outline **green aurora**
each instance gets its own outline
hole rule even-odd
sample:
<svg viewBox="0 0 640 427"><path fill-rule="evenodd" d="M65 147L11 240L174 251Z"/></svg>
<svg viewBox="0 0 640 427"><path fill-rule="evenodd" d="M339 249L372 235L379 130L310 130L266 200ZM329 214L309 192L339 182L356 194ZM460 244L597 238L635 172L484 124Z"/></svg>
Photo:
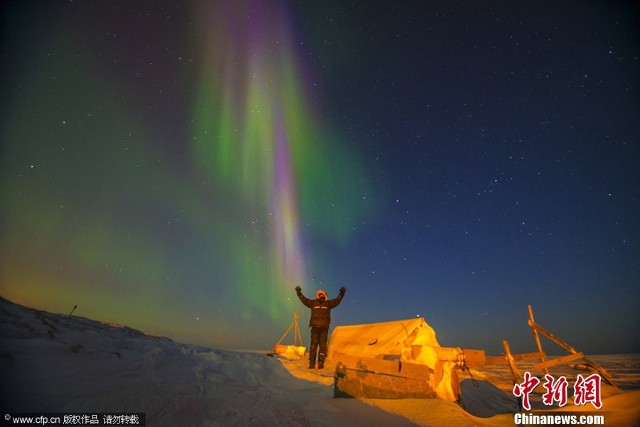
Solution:
<svg viewBox="0 0 640 427"><path fill-rule="evenodd" d="M40 37L33 36L19 48L31 62L14 65L16 74L7 88L1 131L2 149L1 295L17 302L63 314L78 304L77 315L115 322L188 342L235 347L266 345L277 338L299 306L291 297L293 286L325 284L330 291L338 286L322 258L313 252L309 241L329 242L337 248L350 240L354 225L373 209L364 169L313 110L313 94L304 83L304 67L291 41L291 29L284 10L264 7L261 24L240 28L227 17L244 14L248 5L240 2L217 8L203 2L193 12L198 28L189 35L189 50L197 53L191 67L158 69L135 87L108 56L90 55L95 46L61 15ZM151 109L140 92L149 90L155 81L171 81L183 98L178 101L192 106L191 117L170 116L168 108ZM21 35L20 22L13 22L8 33ZM87 25L98 21L98 10ZM29 66L27 72L19 76L18 69Z"/></svg>

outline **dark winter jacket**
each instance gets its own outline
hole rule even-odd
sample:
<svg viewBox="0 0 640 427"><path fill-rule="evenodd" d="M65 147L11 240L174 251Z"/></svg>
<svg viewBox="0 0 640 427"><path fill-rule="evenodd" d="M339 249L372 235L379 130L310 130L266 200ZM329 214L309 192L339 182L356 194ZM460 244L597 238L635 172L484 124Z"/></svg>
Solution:
<svg viewBox="0 0 640 427"><path fill-rule="evenodd" d="M331 319L330 314L331 310L339 305L342 300L343 296L342 294L331 300L325 300L323 301L318 299L312 300L305 297L300 290L297 294L302 303L311 309L311 315L309 323L309 327L324 328L329 328Z"/></svg>

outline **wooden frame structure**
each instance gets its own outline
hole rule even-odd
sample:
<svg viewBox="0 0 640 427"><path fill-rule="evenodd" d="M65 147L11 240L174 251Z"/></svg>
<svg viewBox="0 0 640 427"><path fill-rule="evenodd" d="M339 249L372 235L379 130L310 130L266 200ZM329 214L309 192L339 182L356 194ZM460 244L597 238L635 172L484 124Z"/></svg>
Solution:
<svg viewBox="0 0 640 427"><path fill-rule="evenodd" d="M306 350L303 341L298 321L300 316L298 313L294 313L294 319L288 328L275 345L269 355L278 354L284 354L291 351L292 347L299 356L303 356ZM293 345L282 345L282 343L293 329L293 337L294 341Z"/></svg>
<svg viewBox="0 0 640 427"><path fill-rule="evenodd" d="M602 379L612 386L616 386L610 373L605 369L592 360L586 357L583 352L578 351L564 341L547 330L535 322L532 307L528 305L529 316L528 323L532 330L538 352L516 354L512 354L507 340L503 340L503 345L505 352L503 356L491 357L487 357L486 361L486 365L502 363L506 362L510 369L514 383L520 383L524 380L517 366L517 361L532 359L540 359L539 363L534 364L533 368L537 370L543 370L547 375L549 372L549 368L564 364L568 364L573 361L581 359L585 362L588 369L600 375ZM549 358L543 349L540 339L541 334L570 353L566 355L554 358Z"/></svg>

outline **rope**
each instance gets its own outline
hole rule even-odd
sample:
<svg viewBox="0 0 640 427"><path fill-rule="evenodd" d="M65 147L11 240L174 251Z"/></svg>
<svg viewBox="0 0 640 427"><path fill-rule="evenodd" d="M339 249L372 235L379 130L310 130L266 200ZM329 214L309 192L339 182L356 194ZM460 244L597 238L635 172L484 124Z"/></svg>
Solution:
<svg viewBox="0 0 640 427"><path fill-rule="evenodd" d="M458 356L458 360L457 362L463 372L466 370L470 377L472 381L472 383L475 387L479 387L479 383L478 382L473 376L471 372L466 363L466 357L462 348L458 348L459 352Z"/></svg>

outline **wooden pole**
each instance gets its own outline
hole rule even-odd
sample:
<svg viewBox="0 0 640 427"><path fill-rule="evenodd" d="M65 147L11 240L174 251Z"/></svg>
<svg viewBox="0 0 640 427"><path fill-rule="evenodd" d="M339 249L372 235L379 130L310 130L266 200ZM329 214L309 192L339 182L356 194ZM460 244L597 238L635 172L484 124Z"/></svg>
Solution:
<svg viewBox="0 0 640 427"><path fill-rule="evenodd" d="M529 317L529 324L532 328L532 329L537 347L540 354L540 361L543 365L546 359L546 358L542 348L541 342L536 328L531 325L535 323L533 313L531 305L528 305ZM549 374L549 371L545 364L544 370L545 374Z"/></svg>
<svg viewBox="0 0 640 427"><path fill-rule="evenodd" d="M294 323L292 322L288 329L286 331L274 346L274 349L284 340L294 326Z"/></svg>
<svg viewBox="0 0 640 427"><path fill-rule="evenodd" d="M571 353L577 353L579 352L562 340L553 334L534 322L530 320L529 324L534 331L538 331L554 342L558 345L566 350Z"/></svg>
<svg viewBox="0 0 640 427"><path fill-rule="evenodd" d="M298 313L294 313L295 330L294 331L294 345L298 345L298 341L299 342L299 346L304 346L304 345L302 337L299 326L299 321L298 323L299 318L299 314Z"/></svg>
<svg viewBox="0 0 640 427"><path fill-rule="evenodd" d="M523 382L523 378L518 369L514 358L510 351L510 347L507 340L503 340L503 346L505 350L505 356L513 378L514 384L519 384Z"/></svg>

